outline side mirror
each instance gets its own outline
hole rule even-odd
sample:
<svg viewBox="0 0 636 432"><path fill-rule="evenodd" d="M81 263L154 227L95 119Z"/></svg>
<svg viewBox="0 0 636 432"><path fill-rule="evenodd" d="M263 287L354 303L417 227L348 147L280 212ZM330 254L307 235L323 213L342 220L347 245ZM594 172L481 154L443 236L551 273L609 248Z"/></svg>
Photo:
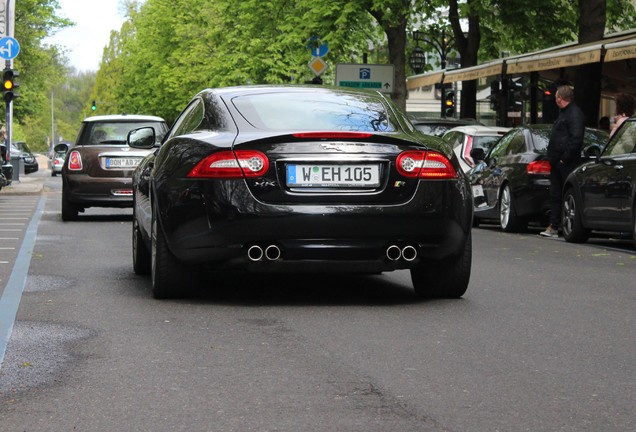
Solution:
<svg viewBox="0 0 636 432"><path fill-rule="evenodd" d="M475 163L479 161L484 161L485 159L485 152L483 148L472 148L470 152L470 156L472 157L475 162Z"/></svg>
<svg viewBox="0 0 636 432"><path fill-rule="evenodd" d="M144 128L135 129L129 132L127 138L127 145L133 148L144 149L151 149L155 146L156 138L154 128L150 127L142 127Z"/></svg>
<svg viewBox="0 0 636 432"><path fill-rule="evenodd" d="M601 153L601 148L597 145L591 145L584 150L584 153L585 157L590 158L594 158L598 159Z"/></svg>

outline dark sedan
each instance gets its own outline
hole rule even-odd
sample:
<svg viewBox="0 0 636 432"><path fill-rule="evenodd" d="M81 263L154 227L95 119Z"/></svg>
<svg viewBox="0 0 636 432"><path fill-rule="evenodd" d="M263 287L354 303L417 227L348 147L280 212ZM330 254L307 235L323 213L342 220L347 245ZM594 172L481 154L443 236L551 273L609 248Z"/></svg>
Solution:
<svg viewBox="0 0 636 432"><path fill-rule="evenodd" d="M529 221L538 220L546 224L549 210L549 182L550 164L547 158L547 147L552 125L541 124L516 127L503 136L487 155L478 151L471 155L482 162L469 172L474 198L474 226L478 226L481 221L487 219L497 220L504 231L509 232L521 231L527 228ZM583 154L597 153L604 147L608 137L606 132L589 128L585 130Z"/></svg>
<svg viewBox="0 0 636 432"><path fill-rule="evenodd" d="M471 232L472 207L470 187L451 149L438 138L425 136L416 131L405 115L379 92L363 92L325 87L279 86L254 86L204 90L195 96L180 115L157 151L145 158L134 172L133 265L136 274L151 273L154 298L179 297L185 285L183 281L196 269L262 272L349 272L374 273L409 268L416 293L421 296L461 297L468 287L471 265ZM136 148L152 148L155 138L152 128L141 128L130 133L127 143Z"/></svg>
<svg viewBox="0 0 636 432"><path fill-rule="evenodd" d="M28 174L33 173L38 171L39 165L37 159L31 151L29 147L26 142L19 141L12 143L11 150L12 155L18 154L21 159L23 164L24 174Z"/></svg>
<svg viewBox="0 0 636 432"><path fill-rule="evenodd" d="M593 230L614 232L631 233L634 238L634 246L636 244L636 117L625 121L609 142L599 157L578 167L568 178L564 186L564 195L562 217L563 236L567 242L586 242Z"/></svg>

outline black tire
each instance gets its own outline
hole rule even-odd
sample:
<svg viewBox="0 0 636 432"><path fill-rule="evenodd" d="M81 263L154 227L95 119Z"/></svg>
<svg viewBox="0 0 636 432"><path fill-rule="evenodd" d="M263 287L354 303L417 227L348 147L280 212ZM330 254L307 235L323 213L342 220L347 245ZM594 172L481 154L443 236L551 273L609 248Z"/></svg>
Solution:
<svg viewBox="0 0 636 432"><path fill-rule="evenodd" d="M149 275L151 271L151 255L141 234L138 223L136 219L135 213L133 210L132 237L132 244L133 266L134 272L139 275Z"/></svg>
<svg viewBox="0 0 636 432"><path fill-rule="evenodd" d="M66 187L63 187L62 192L62 203L61 216L63 221L73 221L77 220L78 216L79 210L78 206L70 202L67 195Z"/></svg>
<svg viewBox="0 0 636 432"><path fill-rule="evenodd" d="M152 294L155 299L176 298L180 288L187 286L183 265L171 252L168 247L164 234L153 211L152 222L151 247L151 266Z"/></svg>
<svg viewBox="0 0 636 432"><path fill-rule="evenodd" d="M473 216L472 227L479 227L480 223L481 222L479 218Z"/></svg>
<svg viewBox="0 0 636 432"><path fill-rule="evenodd" d="M500 194L499 204L500 222L501 229L506 232L519 232L527 229L527 221L521 217L517 216L516 211L514 197L509 185L506 183Z"/></svg>
<svg viewBox="0 0 636 432"><path fill-rule="evenodd" d="M589 238L590 230L584 228L582 224L580 212L580 203L576 197L573 189L569 187L564 194L563 198L562 209L561 226L564 239L568 242L575 243L581 243L586 242Z"/></svg>
<svg viewBox="0 0 636 432"><path fill-rule="evenodd" d="M417 268L411 269L411 277L414 289L418 297L423 298L459 298L464 295L468 287L470 277L472 261L472 238L469 233L461 255L455 259L439 261L426 261L421 263Z"/></svg>

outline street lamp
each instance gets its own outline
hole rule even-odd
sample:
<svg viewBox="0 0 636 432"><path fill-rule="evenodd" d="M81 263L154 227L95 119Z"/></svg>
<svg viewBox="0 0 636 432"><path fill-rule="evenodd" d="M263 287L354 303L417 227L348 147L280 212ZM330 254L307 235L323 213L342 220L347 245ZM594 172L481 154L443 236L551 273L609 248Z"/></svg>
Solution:
<svg viewBox="0 0 636 432"><path fill-rule="evenodd" d="M441 36L440 40L429 38L424 32L417 30L413 31L412 37L416 41L416 45L421 41L427 44L435 49L439 56L440 60L441 68L444 69L446 68L447 57L451 50L450 40L446 37L446 33L444 29L441 29ZM416 46L416 48L416 49L420 47Z"/></svg>
<svg viewBox="0 0 636 432"><path fill-rule="evenodd" d="M409 58L409 64L411 68L415 74L420 74L424 69L426 62L426 57L423 49L418 46L416 46L413 51Z"/></svg>

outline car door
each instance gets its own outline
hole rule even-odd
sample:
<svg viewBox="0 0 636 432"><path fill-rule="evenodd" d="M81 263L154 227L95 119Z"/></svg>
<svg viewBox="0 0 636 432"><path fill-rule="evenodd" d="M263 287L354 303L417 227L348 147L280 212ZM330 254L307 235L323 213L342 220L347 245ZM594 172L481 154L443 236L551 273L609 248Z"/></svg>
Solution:
<svg viewBox="0 0 636 432"><path fill-rule="evenodd" d="M499 195L503 180L506 178L510 170L510 161L511 157L515 152L514 150L519 146L519 142L523 140L523 134L521 130L517 130L504 136L492 150L487 158L487 166L485 170L486 175L484 176L482 185L488 208L494 208L498 205Z"/></svg>
<svg viewBox="0 0 636 432"><path fill-rule="evenodd" d="M581 168L583 175L580 187L583 204L583 217L591 228L604 226L609 228L630 230L632 221L633 192L636 175L636 122L631 122L621 129L619 134L614 136L596 163L590 163Z"/></svg>

